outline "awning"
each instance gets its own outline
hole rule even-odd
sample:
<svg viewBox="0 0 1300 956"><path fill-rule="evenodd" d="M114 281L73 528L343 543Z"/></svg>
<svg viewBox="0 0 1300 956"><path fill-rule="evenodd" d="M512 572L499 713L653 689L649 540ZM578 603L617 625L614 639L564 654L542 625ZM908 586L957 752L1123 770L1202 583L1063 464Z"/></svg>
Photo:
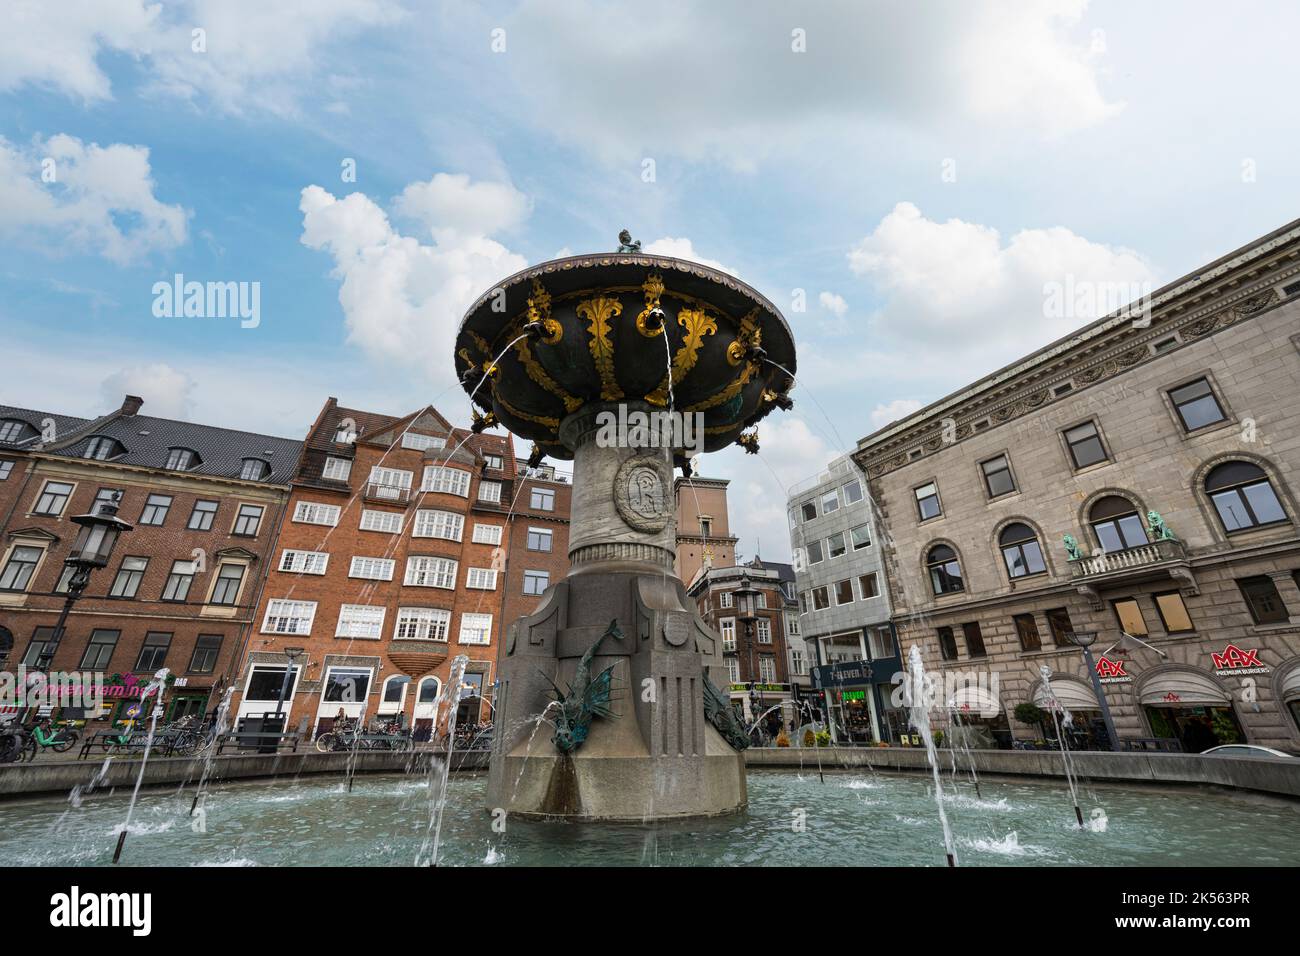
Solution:
<svg viewBox="0 0 1300 956"><path fill-rule="evenodd" d="M975 685L957 688L953 696L948 699L947 708L963 715L969 715L989 718L997 716L1001 710L1000 700L986 688Z"/></svg>
<svg viewBox="0 0 1300 956"><path fill-rule="evenodd" d="M1282 681L1281 690L1282 701L1286 702L1300 698L1300 663L1293 666Z"/></svg>
<svg viewBox="0 0 1300 956"><path fill-rule="evenodd" d="M1161 706L1197 706L1210 705L1217 706L1229 703L1230 697L1207 673L1190 669L1170 671L1157 674L1143 683L1140 698L1142 705Z"/></svg>
<svg viewBox="0 0 1300 956"><path fill-rule="evenodd" d="M1051 681L1051 688L1040 682L1035 692L1033 702L1041 708L1051 710L1051 698L1055 697L1058 709L1063 708L1071 711L1080 710L1100 710L1100 705L1091 687L1079 680L1065 677L1054 677Z"/></svg>

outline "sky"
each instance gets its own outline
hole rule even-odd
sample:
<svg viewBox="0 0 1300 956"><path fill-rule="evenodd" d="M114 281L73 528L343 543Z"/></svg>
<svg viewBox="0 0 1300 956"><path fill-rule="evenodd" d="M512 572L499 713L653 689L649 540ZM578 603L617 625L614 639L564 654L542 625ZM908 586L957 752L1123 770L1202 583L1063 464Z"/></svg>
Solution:
<svg viewBox="0 0 1300 956"><path fill-rule="evenodd" d="M563 0L493 2L189 0L8 0L0 14L0 402L86 416L116 408L126 392L144 396L146 413L301 438L328 395L349 407L400 415L430 403L461 424L470 410L454 380L451 343L466 306L505 275L558 255L614 249L624 226L650 250L720 265L754 286L784 311L798 345L795 408L761 423L758 464L735 448L705 456L703 474L731 479L731 517L740 555L787 561L786 493L873 431L1115 308L1298 217L1300 114L1289 106L1300 79L1300 6L1275 2L1015 0L634 3ZM188 281L258 284L257 319L167 315L154 288L180 274Z"/></svg>

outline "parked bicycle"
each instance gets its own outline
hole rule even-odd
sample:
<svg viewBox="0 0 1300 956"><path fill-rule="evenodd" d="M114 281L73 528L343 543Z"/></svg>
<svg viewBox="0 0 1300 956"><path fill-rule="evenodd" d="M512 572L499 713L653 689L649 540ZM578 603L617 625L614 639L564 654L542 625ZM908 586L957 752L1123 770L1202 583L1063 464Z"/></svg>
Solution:
<svg viewBox="0 0 1300 956"><path fill-rule="evenodd" d="M332 729L318 736L316 743L316 747L319 752L334 752L354 750L370 750L370 742L364 739L361 733L360 722L356 720L340 721L336 719L334 726L340 730Z"/></svg>
<svg viewBox="0 0 1300 956"><path fill-rule="evenodd" d="M39 721L25 737L22 760L33 761L39 751L50 749L57 753L64 753L73 747L79 740L79 732L71 727L55 727L51 718L47 716Z"/></svg>

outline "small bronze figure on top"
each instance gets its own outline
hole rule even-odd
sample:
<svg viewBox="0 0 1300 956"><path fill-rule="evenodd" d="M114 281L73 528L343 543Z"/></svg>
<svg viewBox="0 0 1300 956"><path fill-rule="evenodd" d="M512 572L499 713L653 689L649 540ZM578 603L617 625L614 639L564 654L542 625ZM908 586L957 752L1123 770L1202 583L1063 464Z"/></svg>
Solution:
<svg viewBox="0 0 1300 956"><path fill-rule="evenodd" d="M619 234L619 247L617 251L620 253L640 253L642 244L640 240L633 240L629 230L623 229Z"/></svg>

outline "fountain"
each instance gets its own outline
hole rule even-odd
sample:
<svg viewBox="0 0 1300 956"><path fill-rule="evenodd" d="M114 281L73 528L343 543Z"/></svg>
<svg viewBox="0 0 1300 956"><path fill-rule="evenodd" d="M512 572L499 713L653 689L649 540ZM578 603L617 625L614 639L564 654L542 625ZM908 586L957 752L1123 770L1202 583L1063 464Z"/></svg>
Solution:
<svg viewBox="0 0 1300 956"><path fill-rule="evenodd" d="M767 299L733 276L696 263L643 253L629 240L616 253L576 256L545 262L505 279L468 309L455 343L457 373L486 425L499 424L535 443L534 461L545 455L575 462L568 576L549 587L537 611L509 626L499 665L496 724L488 788L488 807L523 816L637 822L728 813L746 806L742 728L729 708L706 708L706 683L725 685L720 636L704 623L675 573L674 466L686 468L691 455L736 443L757 451L753 425L775 408L788 407L795 358L792 337L780 313ZM569 736L560 718L550 739L528 730L559 695L568 709L587 707L582 738Z"/></svg>

